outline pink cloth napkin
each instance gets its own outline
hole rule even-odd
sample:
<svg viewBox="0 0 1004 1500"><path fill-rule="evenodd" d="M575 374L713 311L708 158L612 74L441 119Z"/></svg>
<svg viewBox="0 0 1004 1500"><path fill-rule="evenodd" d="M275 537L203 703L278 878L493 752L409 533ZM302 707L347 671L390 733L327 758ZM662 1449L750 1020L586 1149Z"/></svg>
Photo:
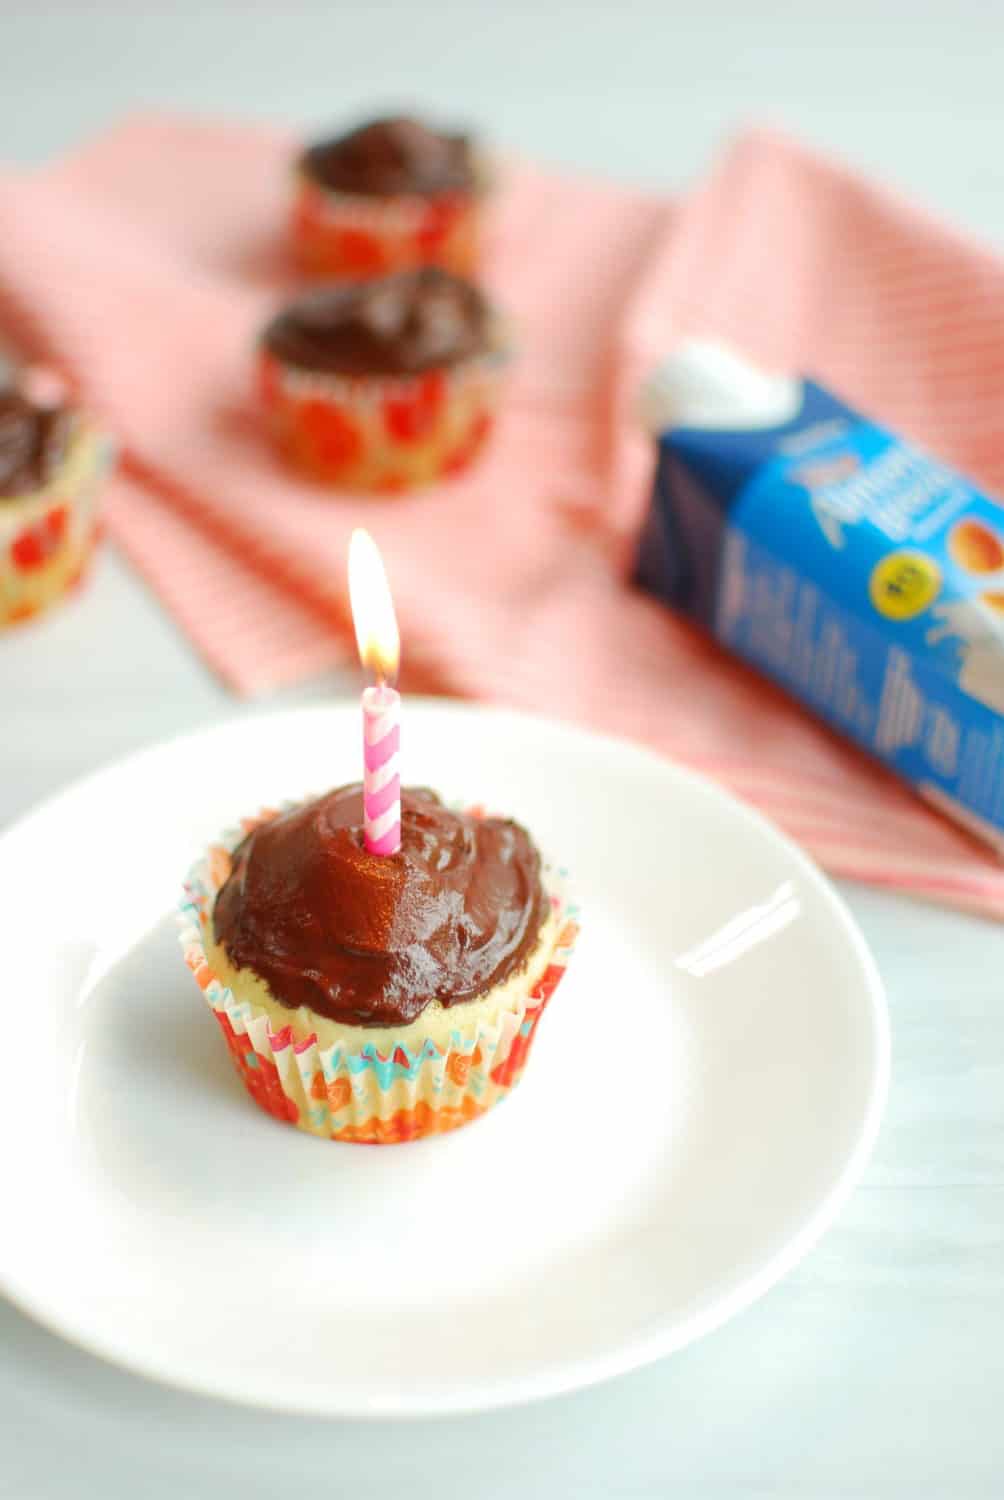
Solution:
<svg viewBox="0 0 1004 1500"><path fill-rule="evenodd" d="M281 251L292 139L278 133L152 119L125 126L75 157L30 178L0 181L0 202L12 231L0 253L0 322L32 353L63 368L112 423L125 449L128 473L144 482L146 497L114 495L109 514L111 528L173 605L213 663L239 691L256 691L315 669L338 651L331 630L345 624L345 546L350 528L364 515L386 555L406 633L411 674L451 688L453 659L466 652L470 609L508 611L507 587L530 593L550 568L566 529L561 506L597 506L611 442L604 398L619 311L668 208L652 198L551 176L525 165L507 170L493 229L489 281L519 330L520 348L498 441L473 476L400 503L328 496L284 474L265 443L250 400L250 350L255 331L292 282ZM214 552L186 546L192 525L217 544ZM293 615L275 619L276 594L292 600Z"/></svg>
<svg viewBox="0 0 1004 1500"><path fill-rule="evenodd" d="M1004 866L685 624L623 583L624 560L643 505L650 450L635 434L629 409L639 377L680 332L699 329L732 336L757 356L815 371L846 395L999 488L1004 480L1004 432L991 393L1004 359L1004 272L995 260L912 209L776 137L744 138L679 215L655 198L511 164L502 174L487 279L520 330L520 353L496 443L472 476L400 502L322 496L279 470L261 438L249 396L249 346L256 328L289 282L279 236L291 140L273 131L147 119L129 124L70 159L34 175L1 179L0 326L32 355L60 366L112 423L126 450L126 470L108 506L111 529L215 667L240 691L256 691L323 668L346 652L344 566L349 529L363 517L386 555L406 644L406 682L555 713L647 742L714 776L769 813L834 872L1004 916Z"/></svg>

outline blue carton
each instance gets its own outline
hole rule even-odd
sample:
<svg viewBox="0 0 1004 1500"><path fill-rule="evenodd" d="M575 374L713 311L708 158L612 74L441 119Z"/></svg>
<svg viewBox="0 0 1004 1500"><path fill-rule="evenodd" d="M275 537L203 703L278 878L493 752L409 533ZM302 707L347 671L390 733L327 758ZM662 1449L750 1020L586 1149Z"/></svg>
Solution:
<svg viewBox="0 0 1004 1500"><path fill-rule="evenodd" d="M696 341L683 345L651 379L643 396L644 415L659 441L654 489L637 556L636 581L677 610L705 625L723 645L772 678L836 730L870 751L936 805L998 848L1004 850L1004 510L958 474L851 408L812 380L768 375L723 346Z"/></svg>

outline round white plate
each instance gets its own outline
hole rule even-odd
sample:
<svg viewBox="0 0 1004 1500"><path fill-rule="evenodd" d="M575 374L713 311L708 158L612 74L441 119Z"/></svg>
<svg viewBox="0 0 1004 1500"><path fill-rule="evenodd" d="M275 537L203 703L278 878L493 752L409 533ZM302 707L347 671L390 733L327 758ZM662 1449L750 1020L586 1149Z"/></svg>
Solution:
<svg viewBox="0 0 1004 1500"><path fill-rule="evenodd" d="M861 1171L876 1134L888 1080L888 1026L879 977L852 919L815 867L760 818L702 780L640 750L544 721L414 700L404 705L405 780L511 812L570 870L584 925L571 967L544 1020L526 1076L512 1097L477 1123L442 1138L382 1149L321 1142L271 1120L249 1101L178 950L173 911L183 876L203 845L245 811L357 777L361 729L355 706L250 719L158 747L96 775L48 804L0 840L0 909L3 913L6 1070L1 1126L9 1155L2 1243L4 1286L14 1301L69 1338L132 1369L199 1391L276 1408L338 1414L416 1414L492 1407L580 1386L663 1355L719 1325L790 1269L831 1221Z"/></svg>

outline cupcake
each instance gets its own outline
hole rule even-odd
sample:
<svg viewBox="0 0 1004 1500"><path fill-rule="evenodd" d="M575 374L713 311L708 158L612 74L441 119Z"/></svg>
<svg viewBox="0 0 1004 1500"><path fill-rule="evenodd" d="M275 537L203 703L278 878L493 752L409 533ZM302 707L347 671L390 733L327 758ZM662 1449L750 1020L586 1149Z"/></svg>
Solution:
<svg viewBox="0 0 1004 1500"><path fill-rule="evenodd" d="M108 444L88 420L66 402L62 387L35 371L23 373L16 383L11 376L0 390L0 627L31 618L58 600L81 579L95 542L98 492L108 461Z"/></svg>
<svg viewBox="0 0 1004 1500"><path fill-rule="evenodd" d="M247 822L213 847L190 875L182 908L182 946L251 1096L268 1113L315 1135L351 1142L392 1143L448 1131L476 1118L509 1093L522 1074L541 1014L564 971L577 929L557 872L544 864L528 833L514 821L451 810L429 789L402 792L402 846L395 856L370 855L364 848L362 791L358 783Z"/></svg>
<svg viewBox="0 0 1004 1500"><path fill-rule="evenodd" d="M472 143L466 135L440 133L409 117L372 121L347 134L311 145L297 161L292 220L293 246L303 269L330 277L370 277L425 264L435 264L461 275L473 275L478 261L479 169Z"/></svg>
<svg viewBox="0 0 1004 1500"><path fill-rule="evenodd" d="M344 283L309 293L281 311L262 332L258 352L259 391L270 431L284 459L312 479L332 486L392 493L463 471L477 455L492 427L506 354L498 320L478 287L437 268L426 267L363 283Z"/></svg>

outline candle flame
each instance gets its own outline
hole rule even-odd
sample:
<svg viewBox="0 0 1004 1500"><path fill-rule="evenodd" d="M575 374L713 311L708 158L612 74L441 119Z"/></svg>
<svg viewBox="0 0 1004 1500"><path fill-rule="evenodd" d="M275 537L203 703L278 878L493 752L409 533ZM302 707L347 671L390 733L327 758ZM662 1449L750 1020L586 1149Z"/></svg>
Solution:
<svg viewBox="0 0 1004 1500"><path fill-rule="evenodd" d="M393 602L382 559L376 544L366 530L356 527L350 539L348 567L350 599L359 655L363 667L374 672L378 679L393 681L397 673L400 656L400 640Z"/></svg>

